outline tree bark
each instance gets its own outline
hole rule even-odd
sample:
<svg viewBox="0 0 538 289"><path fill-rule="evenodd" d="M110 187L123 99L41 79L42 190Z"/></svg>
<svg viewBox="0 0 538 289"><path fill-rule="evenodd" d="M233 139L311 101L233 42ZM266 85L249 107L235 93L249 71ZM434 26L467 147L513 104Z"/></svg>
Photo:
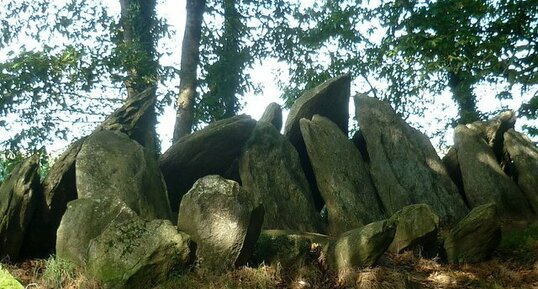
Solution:
<svg viewBox="0 0 538 289"><path fill-rule="evenodd" d="M140 93L145 92L144 97L151 103L151 107L144 112L144 114L136 124L133 129L131 137L145 147L156 154L160 151L155 126L157 122L155 109L156 99L156 84L158 76L158 65L156 49L156 36L154 30L156 23L155 12L156 0L120 0L121 10L121 17L120 21L122 29L122 37L123 43L119 43L118 47L131 56L134 54L136 59L135 61L123 59L123 67L128 76L124 83L128 92L127 101L136 99ZM140 107L134 107L135 111L141 109Z"/></svg>
<svg viewBox="0 0 538 289"><path fill-rule="evenodd" d="M201 35L201 28L206 2L205 0L187 0L187 7L186 5L187 16L185 29L182 46L180 90L177 101L177 111L173 137L173 143L183 136L191 133L193 124L194 114L194 104L196 95L197 79L197 69L200 61L199 50Z"/></svg>
<svg viewBox="0 0 538 289"><path fill-rule="evenodd" d="M472 89L472 80L469 78L473 77L468 73L461 71L455 72L449 72L449 80L448 84L452 92L453 98L458 106L458 116L459 114L458 124L465 124L480 120L480 115L477 109L476 104L476 97Z"/></svg>

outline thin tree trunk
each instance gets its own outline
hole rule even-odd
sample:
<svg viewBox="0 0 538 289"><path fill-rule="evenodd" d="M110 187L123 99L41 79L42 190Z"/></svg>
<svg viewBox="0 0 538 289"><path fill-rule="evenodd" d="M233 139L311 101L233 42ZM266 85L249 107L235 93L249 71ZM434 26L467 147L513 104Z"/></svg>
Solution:
<svg viewBox="0 0 538 289"><path fill-rule="evenodd" d="M156 86L158 71L158 62L156 58L156 40L153 29L156 25L155 12L156 0L120 0L121 10L121 25L123 29L122 35L123 43L119 44L119 48L127 49L128 53L136 55L137 61L135 62L124 60L124 69L127 71L128 77L125 82L128 95L128 100L133 98L144 91L148 88L152 87L151 91L145 95L152 104L151 108L147 110L135 127L131 137L151 151L157 154L159 150L158 141L155 126L157 122L155 109L156 99Z"/></svg>
<svg viewBox="0 0 538 289"><path fill-rule="evenodd" d="M459 114L458 124L465 124L480 120L480 115L477 109L476 102L476 97L472 89L472 82L470 79L471 75L465 75L469 73L467 73L461 71L457 72L449 72L449 86L452 92L454 100L458 106L458 116Z"/></svg>
<svg viewBox="0 0 538 289"><path fill-rule="evenodd" d="M197 70L199 63L199 50L201 35L201 28L206 0L187 0L187 7L186 5L187 16L185 29L182 46L180 90L177 101L177 111L173 137L173 143L183 136L191 133L193 124L194 114L194 104L196 95L197 79Z"/></svg>

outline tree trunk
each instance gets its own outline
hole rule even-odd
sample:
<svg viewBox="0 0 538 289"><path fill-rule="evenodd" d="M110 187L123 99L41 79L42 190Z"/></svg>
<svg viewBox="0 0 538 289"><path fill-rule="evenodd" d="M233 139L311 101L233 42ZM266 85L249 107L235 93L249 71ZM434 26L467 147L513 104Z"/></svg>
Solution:
<svg viewBox="0 0 538 289"><path fill-rule="evenodd" d="M177 111L173 137L173 142L175 142L181 137L192 132L194 113L194 103L196 94L197 80L197 70L199 63L199 50L201 35L201 28L206 0L187 0L187 7L186 5L187 16L185 29L182 46L180 91L177 101Z"/></svg>
<svg viewBox="0 0 538 289"><path fill-rule="evenodd" d="M472 89L472 80L469 78L473 77L468 73L461 71L455 72L449 72L449 81L448 83L453 95L454 100L458 106L458 116L459 114L458 124L465 124L480 120L480 115L477 109L476 104L476 97Z"/></svg>
<svg viewBox="0 0 538 289"><path fill-rule="evenodd" d="M122 35L123 43L118 43L118 48L131 57L134 55L134 61L123 58L123 67L126 71L128 76L125 81L125 85L128 93L127 100L133 99L150 87L150 92L143 95L151 103L151 107L147 110L134 127L131 137L151 151L157 154L159 150L158 140L156 135L155 126L157 122L155 109L156 99L156 85L158 74L158 65L156 49L156 36L153 30L156 25L155 10L156 0L120 0L121 10L121 17L120 22L123 29ZM141 109L137 107L133 109Z"/></svg>

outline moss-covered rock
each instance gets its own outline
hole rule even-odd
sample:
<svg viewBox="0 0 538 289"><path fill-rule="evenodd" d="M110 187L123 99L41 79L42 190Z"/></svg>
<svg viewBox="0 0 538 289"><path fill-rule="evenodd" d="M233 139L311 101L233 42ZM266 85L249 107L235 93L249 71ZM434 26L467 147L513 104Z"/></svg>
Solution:
<svg viewBox="0 0 538 289"><path fill-rule="evenodd" d="M492 202L475 208L450 231L444 243L444 247L446 251L447 257L449 263L471 263L483 261L490 256L500 243L501 237L501 231L500 220L496 205Z"/></svg>
<svg viewBox="0 0 538 289"><path fill-rule="evenodd" d="M326 251L332 239L328 236L320 234L281 230L264 230L260 235L252 258L253 264L259 264L274 265L279 264L285 267L292 267L293 265L304 264L308 258L314 247L319 247L322 251Z"/></svg>
<svg viewBox="0 0 538 289"><path fill-rule="evenodd" d="M388 250L392 252L399 253L410 247L421 246L424 248L432 247L436 242L439 231L439 225L440 219L430 206L423 204L416 204L405 207L401 210L395 213L390 219L396 226L396 232L393 240Z"/></svg>
<svg viewBox="0 0 538 289"><path fill-rule="evenodd" d="M360 228L349 231L341 235L331 246L329 250L330 265L339 275L347 273L347 271L363 267L368 267L374 265L375 263L387 249L392 242L396 229L393 223L387 220L383 220L369 224Z"/></svg>
<svg viewBox="0 0 538 289"><path fill-rule="evenodd" d="M41 190L38 171L39 154L36 154L31 157L26 159L14 168L12 172L2 184L0 187L0 260L7 257L11 260L18 260L24 238L35 210L37 200L40 198Z"/></svg>
<svg viewBox="0 0 538 289"><path fill-rule="evenodd" d="M17 280L6 270L0 265L0 288L11 289L24 289L25 287Z"/></svg>
<svg viewBox="0 0 538 289"><path fill-rule="evenodd" d="M170 273L184 271L193 261L194 245L188 235L179 231L169 220L160 220L146 221L139 218L134 218L121 222L111 223L101 235L91 240L89 246L87 268L90 274L104 284L106 288L131 288L135 289L150 288L169 277Z"/></svg>

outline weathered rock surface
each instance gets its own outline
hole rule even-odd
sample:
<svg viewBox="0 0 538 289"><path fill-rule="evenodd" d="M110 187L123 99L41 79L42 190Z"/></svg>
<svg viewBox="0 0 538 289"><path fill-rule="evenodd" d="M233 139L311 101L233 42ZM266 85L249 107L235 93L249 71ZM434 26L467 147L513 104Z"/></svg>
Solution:
<svg viewBox="0 0 538 289"><path fill-rule="evenodd" d="M526 136L511 129L504 134L504 148L513 163L518 186L522 190L535 214L538 214L538 149Z"/></svg>
<svg viewBox="0 0 538 289"><path fill-rule="evenodd" d="M137 142L152 152L157 151L158 147L154 128L150 125L156 121L155 106L155 87L150 87L139 93L135 94L130 94L121 107L116 110L103 121L96 131L105 130L120 132L129 136L129 138Z"/></svg>
<svg viewBox="0 0 538 289"><path fill-rule="evenodd" d="M0 259L8 258L13 261L18 259L25 234L36 207L36 199L40 193L42 194L38 172L39 164L39 154L35 154L18 164L0 186Z"/></svg>
<svg viewBox="0 0 538 289"><path fill-rule="evenodd" d="M346 135L348 131L349 107L350 87L351 79L349 74L330 79L313 89L306 92L300 97L295 102L291 108L285 124L284 134L296 149L299 155L302 166L312 191L313 197L317 210L321 210L324 204L322 199L316 186L316 179L311 167L305 145L300 130L300 119L304 118L311 119L313 115L318 114L326 117L333 121Z"/></svg>
<svg viewBox="0 0 538 289"><path fill-rule="evenodd" d="M480 135L488 144L491 148L495 155L497 160L499 161L502 159L503 151L504 133L509 129L513 129L516 121L516 116L514 111L506 111L501 113L497 116L487 121L479 121L468 124L466 126Z"/></svg>
<svg viewBox="0 0 538 289"><path fill-rule="evenodd" d="M499 245L501 238L501 233L500 220L495 203L490 203L476 207L451 230L444 243L444 247L446 251L448 261L451 263L459 263L468 262L470 263L482 261L489 257L495 248Z"/></svg>
<svg viewBox="0 0 538 289"><path fill-rule="evenodd" d="M462 176L459 164L457 151L455 147L451 147L446 154L442 159L442 161L450 177L456 185L460 194L466 203L467 202L464 191L463 182Z"/></svg>
<svg viewBox="0 0 538 289"><path fill-rule="evenodd" d="M389 252L399 253L409 248L420 246L426 249L435 245L439 231L439 218L431 208L431 207L425 204L417 204L405 207L401 210L395 213L390 219L396 226L396 232L393 240L388 250Z"/></svg>
<svg viewBox="0 0 538 289"><path fill-rule="evenodd" d="M79 152L76 161L76 185L79 198L83 198L99 196L114 196L125 202L133 210L143 218L148 220L157 219L172 219L171 212L166 188L156 160L150 152L124 134L111 131L104 130L95 132L87 138Z"/></svg>
<svg viewBox="0 0 538 289"><path fill-rule="evenodd" d="M76 158L85 139L85 137L76 141L56 160L42 183L44 198L39 198L37 207L29 227L29 231L26 235L22 250L22 254L27 257L39 257L44 258L54 251L56 242L56 233L62 217L67 207L67 203L77 198L75 170L75 164Z"/></svg>
<svg viewBox="0 0 538 289"><path fill-rule="evenodd" d="M455 185L450 178L445 168L429 140L425 135L406 124L394 111L388 103L362 95L357 95L355 101L357 118L366 143L370 161L371 177L387 214L392 214L408 205L420 203L428 204L440 217L442 222L450 223L462 219L468 210Z"/></svg>
<svg viewBox="0 0 538 289"><path fill-rule="evenodd" d="M349 74L330 79L313 89L306 92L300 97L295 102L291 108L285 125L284 132L285 136L289 139L291 143L295 145L301 142L302 138L300 128L300 119L304 118L309 119L316 114L327 117L332 121L346 134L348 130L348 126L349 110L348 106L350 94L350 85L351 79Z"/></svg>
<svg viewBox="0 0 538 289"><path fill-rule="evenodd" d="M250 138L240 159L239 169L243 186L248 193L260 195L265 209L264 229L279 229L296 230L310 232L321 232L321 222L320 217L314 206L310 189L301 167L296 150L271 124L264 122L258 122Z"/></svg>
<svg viewBox="0 0 538 289"><path fill-rule="evenodd" d="M300 121L301 129L311 163L316 177L317 185L328 211L328 231L330 235L338 235L345 232L365 225L375 221L383 219L383 212L378 200L377 194L371 180L369 172L358 150L336 125L327 118L315 114L311 121L304 119Z"/></svg>
<svg viewBox="0 0 538 289"><path fill-rule="evenodd" d="M67 209L62 219L57 232L56 253L58 258L67 260L77 265L82 266L88 261L88 248L91 240L97 237L113 222L120 222L137 218L136 213L132 210L123 202L116 198L103 196L104 197L78 199L68 203Z"/></svg>
<svg viewBox="0 0 538 289"><path fill-rule="evenodd" d="M454 139L463 180L465 194L468 202L471 207L475 207L492 202L496 203L499 207L501 215L509 217L517 217L530 218L532 214L528 203L524 195L517 186L503 171L500 167L491 149L477 132L463 125L458 125L455 130Z"/></svg>
<svg viewBox="0 0 538 289"><path fill-rule="evenodd" d="M326 235L294 231L278 230L263 230L260 235L257 241L255 250L252 258L253 264L280 265L287 268L306 263L314 247L318 247L323 251L327 251L332 238Z"/></svg>
<svg viewBox="0 0 538 289"><path fill-rule="evenodd" d="M115 220L97 237L91 240L89 245L87 266L89 274L104 283L107 288L126 288L141 289L150 288L166 279L171 273L185 271L192 262L194 245L188 235L179 231L169 220L158 220L146 221L138 217L135 217L121 222Z"/></svg>
<svg viewBox="0 0 538 289"><path fill-rule="evenodd" d="M178 212L181 198L192 186L196 180L207 175L224 175L232 165L235 159L239 157L245 142L249 137L256 123L257 122L244 114L210 124L203 129L186 136L182 138L171 146L160 158L159 163L161 169L168 188L170 202L173 212ZM226 175L236 175L233 172Z"/></svg>
<svg viewBox="0 0 538 289"><path fill-rule="evenodd" d="M279 132L282 128L283 123L282 110L280 105L274 102L268 105L264 112L259 121L263 121L271 123Z"/></svg>
<svg viewBox="0 0 538 289"><path fill-rule="evenodd" d="M11 289L25 289L25 287L18 281L6 270L0 265L0 288Z"/></svg>
<svg viewBox="0 0 538 289"><path fill-rule="evenodd" d="M264 217L264 209L258 196L249 193L241 188L238 183L232 180L226 180L219 176L211 175L198 180L190 191L184 195L179 209L178 228L190 235L197 244L197 255L199 266L217 272L223 272L246 264L251 256L260 233Z"/></svg>
<svg viewBox="0 0 538 289"><path fill-rule="evenodd" d="M340 276L345 275L348 271L363 267L367 267L372 266L387 249L392 242L396 229L394 225L387 220L383 220L369 224L363 227L349 231L341 235L331 246L329 253L330 263L333 268Z"/></svg>

